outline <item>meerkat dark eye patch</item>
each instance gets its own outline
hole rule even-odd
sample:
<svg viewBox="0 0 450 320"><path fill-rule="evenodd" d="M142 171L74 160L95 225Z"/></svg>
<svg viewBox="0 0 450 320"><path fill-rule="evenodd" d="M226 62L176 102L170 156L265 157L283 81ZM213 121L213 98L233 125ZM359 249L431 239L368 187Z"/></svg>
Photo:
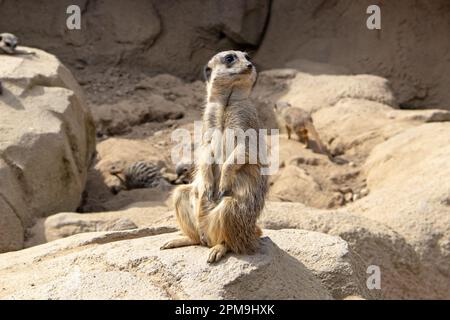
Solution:
<svg viewBox="0 0 450 320"><path fill-rule="evenodd" d="M246 55L244 56L246 60L251 61L250 56L248 54L244 54Z"/></svg>
<svg viewBox="0 0 450 320"><path fill-rule="evenodd" d="M3 39L1 35L0 37L0 41L4 40Z"/></svg>
<svg viewBox="0 0 450 320"><path fill-rule="evenodd" d="M223 62L228 65L232 64L236 59L236 56L233 54L229 54L227 55L223 58Z"/></svg>
<svg viewBox="0 0 450 320"><path fill-rule="evenodd" d="M212 70L209 66L206 65L204 68L203 73L204 73L204 77L206 82L209 82L211 76Z"/></svg>

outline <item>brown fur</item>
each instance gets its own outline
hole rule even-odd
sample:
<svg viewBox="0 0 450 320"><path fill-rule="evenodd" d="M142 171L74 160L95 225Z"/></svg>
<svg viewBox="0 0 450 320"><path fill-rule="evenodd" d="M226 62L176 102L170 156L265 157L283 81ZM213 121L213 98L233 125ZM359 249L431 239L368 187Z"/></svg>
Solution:
<svg viewBox="0 0 450 320"><path fill-rule="evenodd" d="M218 143L213 138L203 142L201 155L196 164L196 170L194 180L191 184L177 187L174 194L174 203L178 222L182 231L187 237L171 241L165 244L162 249L199 244L211 247L208 262L218 261L229 251L237 253L251 253L258 249L261 230L256 223L264 205L265 197L267 190L267 176L260 174L261 163L250 164L248 150L241 144L234 143L233 151L222 164L208 164L207 159L210 155L214 155L208 146L212 143ZM216 129L222 132L227 129L253 129L257 131L260 127L256 110L248 98L256 78L256 70L248 60L245 53L236 51L226 51L216 55L208 62L207 103L203 117L203 126L204 132L209 129ZM245 162L241 164L235 164L234 155L245 155ZM232 64L226 62L225 56L234 55L235 59Z"/></svg>
<svg viewBox="0 0 450 320"><path fill-rule="evenodd" d="M340 165L348 162L347 160L337 157L333 157L326 146L324 145L315 128L311 115L307 112L300 108L292 106L287 102L278 102L275 106L275 112L281 125L284 125L287 131L288 139L291 139L292 132L296 134L300 142L304 143L306 148L310 148L314 151L325 155L333 162ZM311 138L314 140L315 144L311 144Z"/></svg>

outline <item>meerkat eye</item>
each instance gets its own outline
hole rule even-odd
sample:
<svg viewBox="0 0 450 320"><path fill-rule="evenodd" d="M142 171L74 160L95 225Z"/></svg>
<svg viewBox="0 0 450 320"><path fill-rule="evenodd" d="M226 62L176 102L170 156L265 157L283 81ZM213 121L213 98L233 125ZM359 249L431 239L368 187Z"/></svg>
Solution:
<svg viewBox="0 0 450 320"><path fill-rule="evenodd" d="M8 42L5 42L6 46L11 47L12 47L12 44Z"/></svg>
<svg viewBox="0 0 450 320"><path fill-rule="evenodd" d="M245 59L249 61L251 61L250 56L247 54L245 54Z"/></svg>
<svg viewBox="0 0 450 320"><path fill-rule="evenodd" d="M224 61L228 64L232 64L230 63L234 62L235 58L233 54L228 54L230 55L227 55L224 57Z"/></svg>

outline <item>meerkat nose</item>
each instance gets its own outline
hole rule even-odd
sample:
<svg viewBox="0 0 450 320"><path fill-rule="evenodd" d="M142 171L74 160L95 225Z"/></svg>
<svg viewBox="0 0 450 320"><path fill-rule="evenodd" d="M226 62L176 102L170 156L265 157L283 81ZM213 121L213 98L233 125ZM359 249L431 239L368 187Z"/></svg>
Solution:
<svg viewBox="0 0 450 320"><path fill-rule="evenodd" d="M250 62L248 65L247 63L247 68L250 69L254 68L253 67L253 66Z"/></svg>

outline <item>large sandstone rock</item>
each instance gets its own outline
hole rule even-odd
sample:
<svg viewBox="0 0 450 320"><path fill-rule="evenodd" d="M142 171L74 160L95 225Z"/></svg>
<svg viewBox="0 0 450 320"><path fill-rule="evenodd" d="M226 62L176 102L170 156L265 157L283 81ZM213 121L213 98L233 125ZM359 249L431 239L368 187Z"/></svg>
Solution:
<svg viewBox="0 0 450 320"><path fill-rule="evenodd" d="M367 9L372 3L365 1L355 3L350 0L332 1L298 1L294 0L276 1L229 1L225 4L219 0L209 1L207 5L201 0L178 2L135 0L126 5L122 1L116 0L62 2L44 4L22 0L0 2L0 12L15 19L0 19L0 29L18 34L24 42L32 46L42 47L57 54L73 66L79 68L95 66L102 64L144 65L154 72L167 72L185 76L200 76L202 66L217 51L233 48L256 51L256 63L264 69L288 67L293 68L304 68L303 60L345 66L341 68L324 69L316 64L305 69L320 74L372 73L390 79L401 105L410 108L449 108L450 94L448 89L450 61L448 57L449 47L449 9L447 0L438 0L425 2L391 1L382 5L382 30L369 30L366 25ZM82 30L67 30L65 10L69 4L78 4L83 12ZM433 26L423 27L423 20L433 20ZM26 15L18 15L17 11L34 13Z"/></svg>
<svg viewBox="0 0 450 320"><path fill-rule="evenodd" d="M183 299L320 299L340 298L348 294L371 297L358 280L361 262L353 256L343 239L318 233L296 230L267 231L268 237L262 238L262 246L258 253L248 256L230 254L222 261L213 265L206 264L208 248L196 246L160 251L159 247L166 241L175 237L174 233L157 235L162 230L147 228L128 231L81 234L18 252L3 254L0 260L1 277L0 282L0 298L7 299Z"/></svg>
<svg viewBox="0 0 450 320"><path fill-rule="evenodd" d="M373 101L381 103L394 107L396 106L396 100L390 88L387 80L383 78L371 75L315 75L302 72L298 72L294 78L290 81L288 90L279 98L294 105L310 112L314 112L320 109L333 106L342 99L346 98L361 99Z"/></svg>
<svg viewBox="0 0 450 320"><path fill-rule="evenodd" d="M244 2L237 0L225 2L218 0L206 2L199 0L172 3L161 1L133 0L127 4L119 0L99 0L94 3L84 0L79 0L71 3L62 2L40 5L25 1L0 3L0 9L4 14L17 17L7 23L4 18L0 22L0 29L15 33L26 43L32 46L45 46L45 49L55 53L73 65L92 66L117 64L123 62L133 66L137 64L144 65L154 72L164 72L187 76L200 76L201 67L217 50L243 47L255 47L260 43L269 15L270 1L253 0ZM81 31L67 29L65 12L69 4L78 4L83 14ZM31 15L17 16L17 10L34 13ZM49 15L55 18L48 19Z"/></svg>
<svg viewBox="0 0 450 320"><path fill-rule="evenodd" d="M365 165L368 186L372 190L369 196L354 204L351 210L369 218L384 223L403 236L406 240L415 250L420 260L428 269L427 275L429 285L434 287L435 292L447 298L450 291L450 208L448 200L450 196L450 122L443 123L430 123L406 130L374 148Z"/></svg>
<svg viewBox="0 0 450 320"><path fill-rule="evenodd" d="M149 202L135 203L129 207L122 210L86 214L72 213L68 212L56 214L46 218L39 219L32 228L28 230L29 237L26 243L26 247L30 247L81 233L104 231L117 231L128 230L145 227L151 227L155 229L161 228L170 232L178 230L174 211L164 206L159 206Z"/></svg>
<svg viewBox="0 0 450 320"><path fill-rule="evenodd" d="M274 1L271 7L271 13L266 32L255 60L265 68L298 67L289 61L304 59L344 66L353 73L369 73L378 75L389 79L401 105L410 108L450 108L450 92L448 88L450 69L450 61L449 57L450 43L448 39L450 34L449 19L450 8L447 0L425 1L412 3L406 0L384 2L380 4L381 12L381 30L369 30L366 25L366 19L370 17L366 12L369 5L376 2L343 0L337 1L290 1ZM433 19L433 26L423 27L422 20ZM328 71L321 70L321 74L329 74Z"/></svg>
<svg viewBox="0 0 450 320"><path fill-rule="evenodd" d="M0 78L3 84L3 93L0 98L0 177L0 252L22 249L25 229L31 225L34 218L46 216L56 212L74 210L78 207L85 184L87 169L91 161L95 146L95 131L91 115L85 104L80 88L68 70L53 56L42 51L27 48L36 52L35 56L0 56Z"/></svg>
<svg viewBox="0 0 450 320"><path fill-rule="evenodd" d="M403 110L395 109L385 104L365 99L352 99L346 98L340 100L331 108L324 108L314 113L313 117L314 123L321 136L324 141L331 141L328 146L332 152L341 153L345 152L346 157L350 156L363 161L374 147L382 142L406 129L418 126L423 123L433 122L450 121L450 112L445 110L432 109L428 110Z"/></svg>
<svg viewBox="0 0 450 320"><path fill-rule="evenodd" d="M414 250L401 235L383 224L345 210L319 210L310 208L300 203L268 202L260 222L264 228L277 230L287 228L311 230L341 237L348 243L352 251L363 259L364 263L363 267L365 271L372 265L379 266L381 271L381 292L373 292L387 299L398 299L428 297L440 297L445 296L446 292L436 292L433 286L424 279L425 271Z"/></svg>

